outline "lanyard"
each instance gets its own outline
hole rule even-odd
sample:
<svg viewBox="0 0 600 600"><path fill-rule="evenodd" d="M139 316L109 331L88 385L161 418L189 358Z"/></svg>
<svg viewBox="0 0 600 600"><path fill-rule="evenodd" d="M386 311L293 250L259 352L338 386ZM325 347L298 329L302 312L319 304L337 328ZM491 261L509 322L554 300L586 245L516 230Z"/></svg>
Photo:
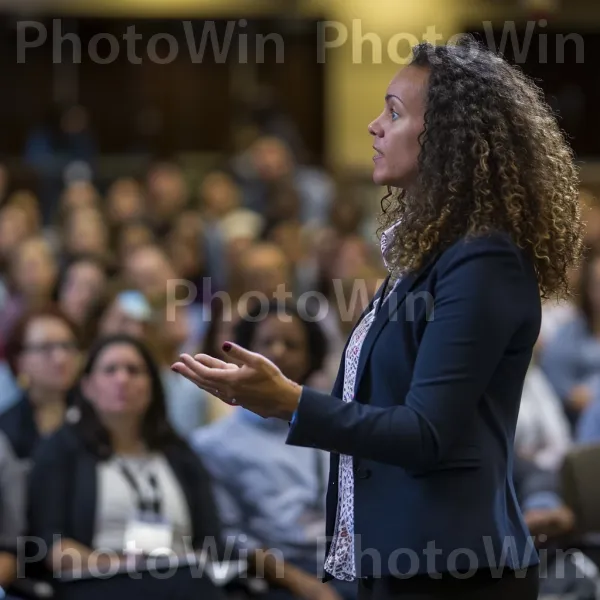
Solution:
<svg viewBox="0 0 600 600"><path fill-rule="evenodd" d="M123 462L119 461L119 466L124 477L134 491L138 499L138 510L142 513L153 513L156 515L161 515L162 502L161 502L158 482L154 473L150 473L147 478L152 489L152 494L153 498L150 500L144 497L136 480L129 469Z"/></svg>

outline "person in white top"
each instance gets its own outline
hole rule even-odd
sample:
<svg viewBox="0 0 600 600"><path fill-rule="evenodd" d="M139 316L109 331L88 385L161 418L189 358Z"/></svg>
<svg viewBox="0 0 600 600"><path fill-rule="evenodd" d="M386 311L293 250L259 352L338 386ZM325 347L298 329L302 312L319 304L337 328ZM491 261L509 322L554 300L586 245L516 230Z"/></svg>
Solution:
<svg viewBox="0 0 600 600"><path fill-rule="evenodd" d="M218 552L222 547L220 523L213 498L210 478L200 460L184 440L177 435L167 419L164 393L158 368L147 348L138 340L122 334L100 339L90 351L74 400L78 416L41 444L35 456L31 475L30 500L30 534L43 541L49 550L46 566L55 571L72 570L77 565L90 569L126 563L127 554L180 556L201 551L207 543Z"/></svg>

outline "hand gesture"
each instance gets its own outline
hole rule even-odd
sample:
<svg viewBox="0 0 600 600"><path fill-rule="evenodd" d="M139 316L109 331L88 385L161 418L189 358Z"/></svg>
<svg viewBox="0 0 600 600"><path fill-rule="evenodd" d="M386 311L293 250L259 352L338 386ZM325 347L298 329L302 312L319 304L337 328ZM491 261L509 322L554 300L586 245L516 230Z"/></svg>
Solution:
<svg viewBox="0 0 600 600"><path fill-rule="evenodd" d="M262 355L246 350L238 345L227 342L223 346L223 350L229 354L231 364L205 354L199 354L193 357L186 354L182 355L180 361L172 365L172 369L205 390L229 404L239 405L263 417L274 417L290 420L297 407L301 393L301 386L285 377L277 366Z"/></svg>

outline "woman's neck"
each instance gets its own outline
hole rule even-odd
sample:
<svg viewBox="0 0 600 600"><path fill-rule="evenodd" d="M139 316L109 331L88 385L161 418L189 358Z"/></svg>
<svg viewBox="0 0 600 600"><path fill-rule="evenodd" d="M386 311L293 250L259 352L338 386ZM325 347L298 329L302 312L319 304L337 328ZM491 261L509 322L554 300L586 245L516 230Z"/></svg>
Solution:
<svg viewBox="0 0 600 600"><path fill-rule="evenodd" d="M61 391L58 392L45 390L39 390L34 388L30 388L27 394L30 404L33 410L35 423L38 430L41 435L48 435L60 427L64 421L66 409L66 402L65 393Z"/></svg>
<svg viewBox="0 0 600 600"><path fill-rule="evenodd" d="M104 419L104 424L108 431L114 453L126 455L141 455L146 453L147 449L141 435L141 429L139 420L125 417L118 415L117 416Z"/></svg>

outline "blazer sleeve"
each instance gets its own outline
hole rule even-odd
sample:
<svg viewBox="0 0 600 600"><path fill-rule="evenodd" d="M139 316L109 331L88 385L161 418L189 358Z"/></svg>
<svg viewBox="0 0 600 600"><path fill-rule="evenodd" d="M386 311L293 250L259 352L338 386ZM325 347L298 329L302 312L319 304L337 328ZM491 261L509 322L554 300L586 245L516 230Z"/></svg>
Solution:
<svg viewBox="0 0 600 600"><path fill-rule="evenodd" d="M0 550L17 553L18 537L24 534L26 530L25 517L26 484L25 467L15 456L8 440L4 435L0 435Z"/></svg>
<svg viewBox="0 0 600 600"><path fill-rule="evenodd" d="M70 480L73 475L72 462L73 450L69 447L60 430L58 432L40 444L33 458L33 463L29 474L28 487L28 518L30 535L40 538L46 545L48 551L52 548L59 535L64 538L68 527L68 512L71 506L70 489Z"/></svg>
<svg viewBox="0 0 600 600"><path fill-rule="evenodd" d="M347 402L305 387L287 441L295 445L309 445L329 451L394 465L419 472L432 468L443 459L464 430L465 420L474 413L511 339L524 320L523 313L519 308L525 282L530 282L531 273L525 275L519 250L506 238L494 237L458 244L446 252L438 264L439 273L435 288L434 315L425 328L417 354L411 386L403 404L390 408L383 408L357 402Z"/></svg>

